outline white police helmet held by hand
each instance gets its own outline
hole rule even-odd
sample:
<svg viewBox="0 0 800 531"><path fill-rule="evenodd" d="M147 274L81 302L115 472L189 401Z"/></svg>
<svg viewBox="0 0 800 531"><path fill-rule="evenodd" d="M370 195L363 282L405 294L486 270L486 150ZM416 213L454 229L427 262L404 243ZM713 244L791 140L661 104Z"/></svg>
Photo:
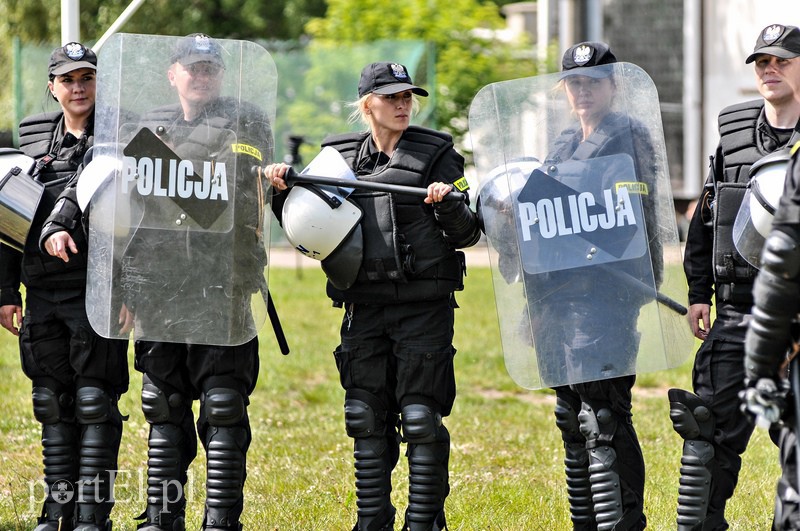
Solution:
<svg viewBox="0 0 800 531"><path fill-rule="evenodd" d="M312 184L298 183L290 191L282 208L282 225L288 240L300 253L317 260L323 260L333 253L352 232L359 223L363 215L361 209L353 202L340 195Z"/></svg>

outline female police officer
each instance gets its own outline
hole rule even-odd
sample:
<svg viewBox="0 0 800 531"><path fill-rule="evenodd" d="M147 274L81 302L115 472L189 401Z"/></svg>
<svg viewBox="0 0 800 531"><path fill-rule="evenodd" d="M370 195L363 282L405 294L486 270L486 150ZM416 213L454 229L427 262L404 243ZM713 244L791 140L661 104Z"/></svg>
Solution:
<svg viewBox="0 0 800 531"><path fill-rule="evenodd" d="M59 194L75 174L92 144L94 123L96 54L79 43L72 42L54 50L50 58L48 91L61 107L59 111L24 118L20 125L20 149L36 161L31 177L45 186L23 253L6 246L0 247L0 325L19 337L23 371L31 380L34 415L41 424L45 481L49 492L36 531L73 529L86 531L112 529L109 515L114 503L112 487L123 423L116 401L128 388L127 341L101 338L90 326L85 307L86 259L86 242L79 216L62 218L66 225L49 229L69 232L72 256L66 261L39 250L40 231ZM19 290L20 281L26 285L26 306L24 318ZM71 492L78 481L79 491Z"/></svg>
<svg viewBox="0 0 800 531"><path fill-rule="evenodd" d="M441 419L450 412L455 398L453 331L455 300L452 292L462 289L463 258L455 249L476 244L480 234L476 216L464 202L441 202L454 187L465 191L464 160L454 149L450 135L408 124L418 96L428 96L425 90L413 84L405 65L382 62L369 64L362 70L353 119L360 119L370 130L330 137L322 143L339 151L360 180L428 188L424 202L406 195L357 192L350 196L362 209L363 258L350 272L322 262L329 277L327 292L336 305L345 308L341 329L341 343L334 353L345 393L345 428L354 441L358 519L354 530L392 530L396 512L390 501L391 474L399 456L399 427L408 446L409 474L409 500L403 528L414 531L446 529L444 504L448 491L449 434ZM277 191L287 190L285 163L267 166L266 171Z"/></svg>

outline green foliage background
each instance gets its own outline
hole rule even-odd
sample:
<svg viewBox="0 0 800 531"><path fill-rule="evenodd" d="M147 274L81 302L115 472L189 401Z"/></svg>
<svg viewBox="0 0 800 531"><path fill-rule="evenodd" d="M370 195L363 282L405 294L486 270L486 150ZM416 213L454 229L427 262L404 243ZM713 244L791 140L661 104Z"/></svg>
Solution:
<svg viewBox="0 0 800 531"><path fill-rule="evenodd" d="M498 29L505 26L497 3L478 0L409 0L400 4L386 0L279 0L268 2L260 0L190 0L186 2L147 0L119 31L130 33L176 35L203 32L219 38L242 39L261 43L277 57L297 58L300 52L312 57L308 80L297 76L309 59L279 65L282 90L292 93L299 109L286 110L294 127L309 128L312 141L317 142L325 135L314 132L328 124L326 117L329 113L337 114L342 107L342 98L331 98L319 81L347 83L355 100L355 86L363 55L359 52L349 55L349 49L373 49L369 60L398 60L394 53L402 50L382 45L377 41L412 41L425 43L424 54L416 58L421 66L415 81L434 90L421 122L448 131L458 138L465 134L467 110L473 96L484 84L534 74L537 69L529 42L504 43L476 35L475 28ZM42 44L45 58L32 61L25 57L20 61L22 68L37 68L33 78L40 81L24 86L25 98L38 100L44 92L47 53L60 41L60 14L54 5L36 0L0 0L0 68L9 73L13 72L13 39L18 38L23 47ZM128 5L130 0L81 0L80 30L83 41L93 44ZM16 128L11 83L0 85L0 129ZM337 65L348 64L347 80L315 75L319 72L329 72ZM314 63L313 58L328 53L326 63ZM340 126L325 133L342 131Z"/></svg>

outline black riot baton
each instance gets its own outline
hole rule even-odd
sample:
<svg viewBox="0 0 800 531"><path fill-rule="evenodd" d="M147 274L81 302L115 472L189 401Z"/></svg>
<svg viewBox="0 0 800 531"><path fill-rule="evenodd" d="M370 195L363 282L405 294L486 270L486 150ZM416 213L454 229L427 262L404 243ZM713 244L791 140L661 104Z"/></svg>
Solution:
<svg viewBox="0 0 800 531"><path fill-rule="evenodd" d="M283 355L288 355L290 352L289 346L284 333L270 292L267 290L267 310L280 350Z"/></svg>
<svg viewBox="0 0 800 531"><path fill-rule="evenodd" d="M646 295L652 295L654 288L635 277L623 271L619 271L608 265L601 265L602 270L609 273L616 278L621 281L626 285L630 286ZM681 315L687 315L688 311L687 308L677 301L660 292L655 291L657 301L672 310Z"/></svg>
<svg viewBox="0 0 800 531"><path fill-rule="evenodd" d="M290 167L284 177L285 181L290 185L297 182L302 182L340 187L341 188L353 188L409 195L420 197L427 197L427 189L425 188L376 182L346 179L342 178L320 176L298 173ZM466 198L465 194L453 190L443 197L443 201L464 201Z"/></svg>
<svg viewBox="0 0 800 531"><path fill-rule="evenodd" d="M277 340L280 350L283 355L288 355L290 351L279 317L269 290L263 275L259 275L260 279L259 284L260 284L259 289L263 299L267 307L267 312Z"/></svg>

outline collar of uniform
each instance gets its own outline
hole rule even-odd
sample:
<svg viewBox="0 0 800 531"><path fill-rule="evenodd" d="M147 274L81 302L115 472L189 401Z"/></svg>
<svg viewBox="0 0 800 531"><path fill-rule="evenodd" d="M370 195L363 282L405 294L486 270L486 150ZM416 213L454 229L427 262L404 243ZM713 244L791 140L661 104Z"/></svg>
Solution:
<svg viewBox="0 0 800 531"><path fill-rule="evenodd" d="M376 173L388 165L391 159L384 152L379 151L373 140L371 135L369 135L361 148L359 155L359 160L357 169L357 173L361 175L368 175Z"/></svg>

